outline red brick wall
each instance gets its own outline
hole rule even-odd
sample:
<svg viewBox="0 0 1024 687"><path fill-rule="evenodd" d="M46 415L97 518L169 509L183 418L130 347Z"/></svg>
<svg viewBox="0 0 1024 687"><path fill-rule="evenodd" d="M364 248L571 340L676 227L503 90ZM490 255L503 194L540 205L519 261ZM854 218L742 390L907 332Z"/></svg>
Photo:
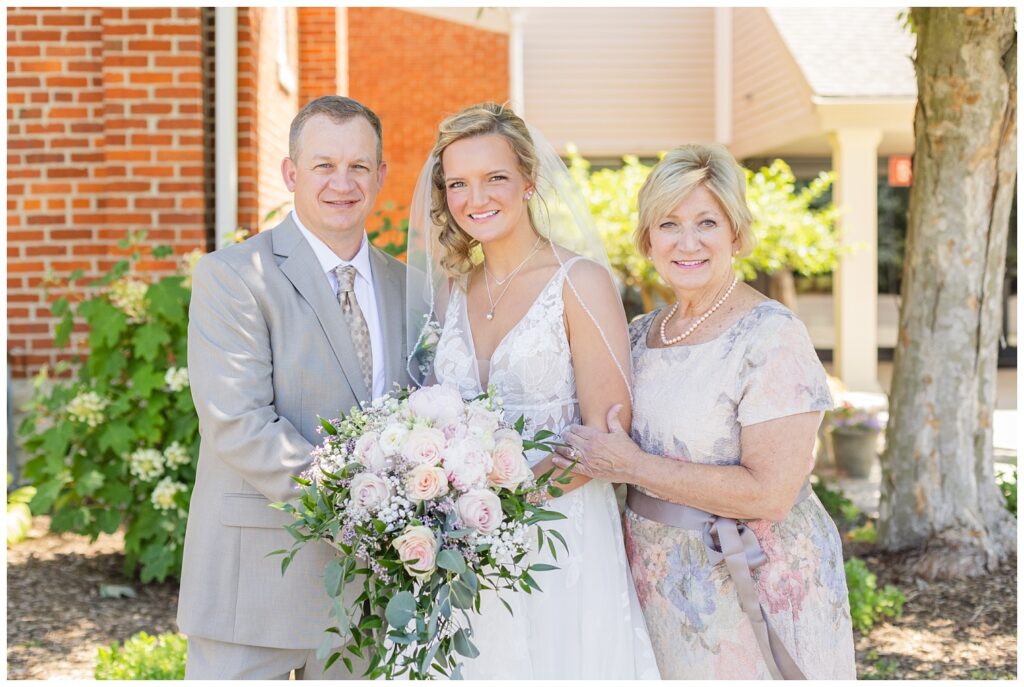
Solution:
<svg viewBox="0 0 1024 687"><path fill-rule="evenodd" d="M318 97L339 94L338 69L337 10L329 7L307 7L298 9L299 46L299 108Z"/></svg>
<svg viewBox="0 0 1024 687"><path fill-rule="evenodd" d="M15 377L23 377L58 359L52 345L52 317L39 287L47 273L61 279L77 268L94 277L109 268L123 253L115 244L130 231L148 230L149 244L171 244L179 255L204 244L200 33L198 8L150 9L24 8L8 10L8 352ZM141 268L159 272L174 270L175 260L142 262Z"/></svg>
<svg viewBox="0 0 1024 687"><path fill-rule="evenodd" d="M383 8L353 8L348 9L348 56L350 96L369 106L380 116L384 130L384 156L389 166L388 177L378 203L379 207L388 201L406 208L393 214L395 218L404 216L421 166L433 145L437 126L444 117L468 105L485 100L506 101L509 97L507 36L402 10Z"/></svg>

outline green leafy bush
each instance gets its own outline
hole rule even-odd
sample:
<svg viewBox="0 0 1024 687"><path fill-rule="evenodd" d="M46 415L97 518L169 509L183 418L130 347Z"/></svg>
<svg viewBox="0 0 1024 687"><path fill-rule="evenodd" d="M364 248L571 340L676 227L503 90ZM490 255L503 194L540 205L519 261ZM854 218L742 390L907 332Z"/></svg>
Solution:
<svg viewBox="0 0 1024 687"><path fill-rule="evenodd" d="M735 266L744 279L753 279L757 273L772 274L784 270L790 270L806 275L825 274L833 269L841 252L839 239L835 229L837 210L831 202L823 203L834 180L834 173L823 172L800 190L791 169L783 160L778 159L755 172L747 170L747 201L754 216L753 231L759 241L751 255L737 260ZM637 196L640 188L653 168L631 155L624 156L622 167L592 170L589 162L570 144L568 148L569 172L581 189L595 219L612 267L626 286L640 291L644 312L654 308L654 296L670 301L670 292L655 271L652 263L634 249L633 238L638 221Z"/></svg>
<svg viewBox="0 0 1024 687"><path fill-rule="evenodd" d="M833 490L825 480L818 477L812 480L812 489L826 510L840 529L847 529L857 524L862 515L861 510L839 490Z"/></svg>
<svg viewBox="0 0 1024 687"><path fill-rule="evenodd" d="M1005 500L1005 506L1010 513L1017 517L1017 467L1013 466L1011 469L1001 472L996 475L997 484Z"/></svg>
<svg viewBox="0 0 1024 687"><path fill-rule="evenodd" d="M117 641L108 648L98 647L93 679L100 680L183 680L185 672L186 640L184 636L174 633L166 633L153 637L143 631L133 636L124 643L122 648Z"/></svg>
<svg viewBox="0 0 1024 687"><path fill-rule="evenodd" d="M32 514L28 504L34 496L36 491L33 486L27 484L7 494L7 518L6 522L7 546L19 543L25 539L31 527ZM12 481L12 474L7 472L7 482L8 488Z"/></svg>
<svg viewBox="0 0 1024 687"><path fill-rule="evenodd" d="M845 562L845 567L849 596L851 614L854 628L865 634L883 617L896 618L901 615L905 597L899 589L892 585L887 585L881 590L877 590L877 576L870 572L863 560L854 557Z"/></svg>
<svg viewBox="0 0 1024 687"><path fill-rule="evenodd" d="M52 512L51 529L57 532L69 531L94 537L125 527L126 573L133 574L141 565L141 581L161 580L179 574L188 504L194 480L198 448L198 423L188 385L186 346L190 285L188 273L165 277L152 284L130 271L133 262L141 257L138 250L85 290L76 284L82 274L71 274L68 293L86 294L76 305L67 297L57 298L50 307L57 318L55 344L62 349L69 345L76 320L87 324L89 355L85 360L73 359L73 376L46 383L47 369L40 372L28 415L20 427L29 459L23 473L38 489L30 504L33 513ZM166 258L171 249L159 246L152 251L153 258ZM145 239L139 233L121 244L127 249ZM190 265L198 253L188 256Z"/></svg>

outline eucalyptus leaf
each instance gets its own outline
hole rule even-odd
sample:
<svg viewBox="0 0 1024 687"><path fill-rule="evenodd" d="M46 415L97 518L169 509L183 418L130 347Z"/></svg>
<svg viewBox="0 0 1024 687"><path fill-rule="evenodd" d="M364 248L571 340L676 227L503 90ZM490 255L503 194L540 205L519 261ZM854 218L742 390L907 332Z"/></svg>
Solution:
<svg viewBox="0 0 1024 687"><path fill-rule="evenodd" d="M455 573L461 575L467 572L466 561L461 553L453 549L444 549L437 554L436 562L438 567Z"/></svg>
<svg viewBox="0 0 1024 687"><path fill-rule="evenodd" d="M464 628L460 628L452 637L454 649L460 654L468 658L475 658L480 655L480 652L470 639Z"/></svg>
<svg viewBox="0 0 1024 687"><path fill-rule="evenodd" d="M416 602L411 592L407 591L403 591L394 595L387 604L385 611L385 616L390 626L399 630L404 629L415 613L416 609Z"/></svg>

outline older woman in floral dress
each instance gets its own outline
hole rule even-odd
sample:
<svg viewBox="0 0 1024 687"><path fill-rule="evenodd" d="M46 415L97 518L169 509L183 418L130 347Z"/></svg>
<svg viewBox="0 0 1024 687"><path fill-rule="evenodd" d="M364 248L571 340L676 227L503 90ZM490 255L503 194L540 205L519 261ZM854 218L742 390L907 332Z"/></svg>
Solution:
<svg viewBox="0 0 1024 687"><path fill-rule="evenodd" d="M790 310L736 280L731 258L752 248L751 215L745 203L745 173L723 147L690 145L674 149L658 164L640 192L637 244L675 294L677 304L647 314L631 325L634 375L632 438L619 425L616 406L609 412L608 433L574 425L563 436L570 446L556 462L564 466L577 459L575 470L591 477L629 484L624 528L630 565L662 675L666 679L724 678L855 679L853 638L840 541L835 525L808 486L815 435L824 411L832 407L825 374L803 325Z"/></svg>

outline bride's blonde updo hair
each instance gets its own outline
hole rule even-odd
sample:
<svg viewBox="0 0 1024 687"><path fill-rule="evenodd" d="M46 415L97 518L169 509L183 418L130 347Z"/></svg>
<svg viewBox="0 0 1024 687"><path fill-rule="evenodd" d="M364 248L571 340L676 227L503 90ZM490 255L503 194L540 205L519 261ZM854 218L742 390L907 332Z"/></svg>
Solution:
<svg viewBox="0 0 1024 687"><path fill-rule="evenodd" d="M431 175L431 190L432 200L430 213L433 224L441 228L438 240L444 251L439 261L448 275L459 280L475 268L470 253L479 243L461 228L451 216L447 202L445 178L441 156L448 146L458 141L478 136L494 134L502 136L509 144L517 159L519 171L531 182L535 182L539 163L534 143L523 120L509 108L493 102L485 102L468 107L446 119L440 124L436 143L432 152L436 160ZM527 209L531 227L536 231L533 215L528 205Z"/></svg>

